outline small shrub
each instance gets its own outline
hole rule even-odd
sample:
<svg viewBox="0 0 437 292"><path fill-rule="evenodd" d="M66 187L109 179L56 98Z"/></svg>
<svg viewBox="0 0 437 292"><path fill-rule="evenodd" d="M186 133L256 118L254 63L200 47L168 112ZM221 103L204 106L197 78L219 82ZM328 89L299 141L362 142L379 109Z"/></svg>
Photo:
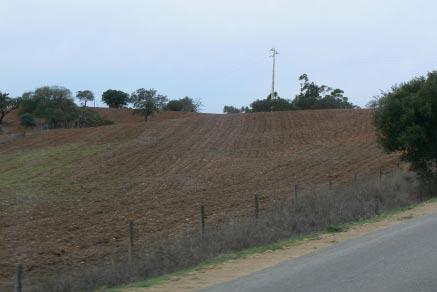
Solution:
<svg viewBox="0 0 437 292"><path fill-rule="evenodd" d="M32 115L28 113L24 113L19 117L20 121L20 124L26 128L33 127L36 125L34 119Z"/></svg>
<svg viewBox="0 0 437 292"><path fill-rule="evenodd" d="M345 226L337 224L328 224L325 229L327 233L328 232L331 233L335 233L347 231L347 228Z"/></svg>
<svg viewBox="0 0 437 292"><path fill-rule="evenodd" d="M113 124L113 122L111 121L105 120L101 118L100 114L94 111L87 108L80 108L79 111L79 116L76 122L76 127L82 128L85 127L94 127Z"/></svg>

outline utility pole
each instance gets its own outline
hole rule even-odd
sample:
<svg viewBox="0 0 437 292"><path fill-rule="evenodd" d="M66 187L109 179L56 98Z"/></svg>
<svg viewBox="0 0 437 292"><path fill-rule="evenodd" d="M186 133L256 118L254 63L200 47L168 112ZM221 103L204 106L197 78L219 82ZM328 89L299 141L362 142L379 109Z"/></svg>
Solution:
<svg viewBox="0 0 437 292"><path fill-rule="evenodd" d="M271 95L271 99L272 99L276 98L274 97L275 89L274 90L275 82L275 63L276 55L279 54L275 48L271 48L273 49L269 50L273 53L271 54L273 55L269 56L273 58L273 62L272 79L272 84Z"/></svg>

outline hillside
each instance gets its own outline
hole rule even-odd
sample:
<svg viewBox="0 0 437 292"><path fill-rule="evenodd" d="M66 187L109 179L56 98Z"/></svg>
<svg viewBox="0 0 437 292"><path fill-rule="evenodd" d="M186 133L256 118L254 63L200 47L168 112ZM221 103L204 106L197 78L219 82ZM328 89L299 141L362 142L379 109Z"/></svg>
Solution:
<svg viewBox="0 0 437 292"><path fill-rule="evenodd" d="M0 251L0 283L11 279L16 263L23 263L27 275L37 277L47 272L61 271L69 266L80 268L125 252L127 244L127 221L134 219L137 244L145 244L154 232L173 232L197 225L199 205L205 205L208 224L215 224L235 216L252 214L253 194L261 193L261 207L266 208L275 200L290 198L294 183L298 184L300 189L329 184L347 184L352 182L356 173L360 178L379 172L380 167L388 170L396 164L398 156L384 154L377 148L370 110L331 110L241 114L232 115L164 113L154 117L145 124L140 116L133 116L129 110L99 110L105 118L114 121L114 125L97 128L34 131L24 138L0 145ZM10 127L14 128L16 122L12 116L8 121Z"/></svg>

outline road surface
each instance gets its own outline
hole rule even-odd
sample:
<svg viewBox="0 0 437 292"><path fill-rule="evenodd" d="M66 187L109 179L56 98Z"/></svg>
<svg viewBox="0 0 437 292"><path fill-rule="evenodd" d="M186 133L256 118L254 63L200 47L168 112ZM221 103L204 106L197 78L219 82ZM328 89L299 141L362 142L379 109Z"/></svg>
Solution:
<svg viewBox="0 0 437 292"><path fill-rule="evenodd" d="M437 214L432 214L416 219L407 221L383 230L377 231L356 239L345 242L281 264L232 281L201 290L205 292L261 291L314 292L325 292L330 291L341 292L382 291L386 292L427 291L437 291Z"/></svg>

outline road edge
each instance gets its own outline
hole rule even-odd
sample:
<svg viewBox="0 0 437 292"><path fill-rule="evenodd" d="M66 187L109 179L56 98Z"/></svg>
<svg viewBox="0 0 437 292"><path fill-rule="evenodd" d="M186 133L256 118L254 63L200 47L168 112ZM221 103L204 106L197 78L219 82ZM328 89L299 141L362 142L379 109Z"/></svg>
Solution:
<svg viewBox="0 0 437 292"><path fill-rule="evenodd" d="M409 205L405 207L388 211L372 218L339 225L331 226L325 230L301 236L297 236L271 244L257 246L219 256L191 268L179 270L173 273L167 274L142 281L135 282L112 288L100 288L95 291L128 292L151 291L155 292L166 291L191 291L208 287L220 283L232 280L286 261L306 255L322 248L329 247L347 240L359 237L374 231L386 228L414 218L437 212L437 198L433 198L423 202ZM235 268L239 265L248 266L244 261L252 262L264 257L269 259L265 265L253 266L246 270L241 269L236 273L217 275L217 271ZM212 281L209 274L214 273L215 277Z"/></svg>

